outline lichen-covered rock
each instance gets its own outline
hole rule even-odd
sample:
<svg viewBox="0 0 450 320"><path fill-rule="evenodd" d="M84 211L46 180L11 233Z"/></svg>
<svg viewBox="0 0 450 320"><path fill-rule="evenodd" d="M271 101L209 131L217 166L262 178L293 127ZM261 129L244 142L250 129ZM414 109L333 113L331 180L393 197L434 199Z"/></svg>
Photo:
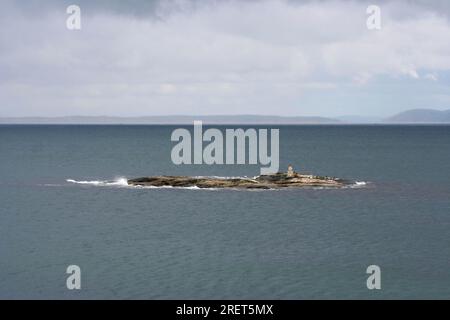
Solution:
<svg viewBox="0 0 450 320"><path fill-rule="evenodd" d="M217 188L232 188L255 189L272 189L294 187L319 186L326 187L341 187L347 184L344 180L330 177L321 177L309 175L304 175L296 173L289 177L286 173L279 173L271 175L263 175L252 178L240 178L198 177L176 176L158 176L137 178L128 180L128 185L162 187L166 186L179 187Z"/></svg>

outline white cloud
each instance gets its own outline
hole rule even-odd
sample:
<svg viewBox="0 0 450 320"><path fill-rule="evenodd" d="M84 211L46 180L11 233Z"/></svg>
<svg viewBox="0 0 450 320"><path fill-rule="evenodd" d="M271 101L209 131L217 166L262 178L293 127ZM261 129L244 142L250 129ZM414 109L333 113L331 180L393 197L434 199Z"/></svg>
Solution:
<svg viewBox="0 0 450 320"><path fill-rule="evenodd" d="M427 79L433 81L438 81L438 75L435 73L429 73L425 75L425 79Z"/></svg>

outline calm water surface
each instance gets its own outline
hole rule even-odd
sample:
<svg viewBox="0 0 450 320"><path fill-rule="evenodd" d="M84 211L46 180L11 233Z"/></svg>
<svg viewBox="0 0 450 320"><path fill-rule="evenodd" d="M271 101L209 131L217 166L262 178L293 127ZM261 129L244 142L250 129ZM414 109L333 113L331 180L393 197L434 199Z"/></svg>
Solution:
<svg viewBox="0 0 450 320"><path fill-rule="evenodd" d="M284 170L290 162L297 171L334 176L368 182L364 187L344 189L305 189L274 191L197 190L175 189L143 189L120 186L120 179L159 174L188 175L251 176L258 174L259 166L238 165L230 166L176 166L170 161L172 126L0 126L0 298L124 298L207 299L238 298L261 299L342 298L450 298L450 126L280 126L280 167ZM68 291L65 287L66 267L71 264L80 265L82 272L82 291ZM382 291L369 291L366 287L366 268L373 263L382 268ZM68 180L91 182L84 184L69 182Z"/></svg>

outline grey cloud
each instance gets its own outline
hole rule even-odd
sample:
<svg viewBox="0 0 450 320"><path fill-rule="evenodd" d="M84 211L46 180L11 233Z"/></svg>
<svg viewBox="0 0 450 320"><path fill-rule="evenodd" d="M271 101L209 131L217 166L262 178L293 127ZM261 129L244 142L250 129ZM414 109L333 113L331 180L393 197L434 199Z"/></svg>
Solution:
<svg viewBox="0 0 450 320"><path fill-rule="evenodd" d="M440 73L450 72L450 24L439 14L430 14L425 4L408 5L398 2L382 2L384 25L380 32L369 32L365 27L365 2L347 1L314 1L300 2L270 1L218 1L205 3L180 1L164 2L78 1L82 9L83 27L81 31L68 31L65 27L65 5L73 2L50 1L41 6L37 1L7 2L0 23L0 113L14 115L42 115L101 114L115 115L220 113L305 114L330 115L343 105L347 108L339 113L347 114L360 107L350 93L366 92L372 101L377 98L377 89L370 86L380 76L406 85L397 95L408 93L409 80L434 82L436 89L440 80L429 81L426 74L436 74L435 79L442 79ZM448 91L438 88L441 97L448 95ZM399 108L406 102L396 101Z"/></svg>
<svg viewBox="0 0 450 320"><path fill-rule="evenodd" d="M12 5L18 8L23 12L29 14L43 13L47 11L52 11L67 7L68 5L75 4L79 5L89 13L110 13L128 15L132 15L137 17L148 16L152 16L156 17L160 14L190 10L206 6L214 6L229 2L258 4L265 0L212 0L208 1L200 0L129 0L125 1L121 0L48 0L44 1L40 0L23 0L19 1L5 0L3 6ZM383 0L379 1L365 0L342 0L348 3L360 3L365 5L374 4L390 4L397 3L403 7L403 14L413 13L407 8L415 6L423 9L442 14L450 15L450 2L447 0ZM292 5L301 5L315 3L321 4L335 2L335 0L284 0Z"/></svg>

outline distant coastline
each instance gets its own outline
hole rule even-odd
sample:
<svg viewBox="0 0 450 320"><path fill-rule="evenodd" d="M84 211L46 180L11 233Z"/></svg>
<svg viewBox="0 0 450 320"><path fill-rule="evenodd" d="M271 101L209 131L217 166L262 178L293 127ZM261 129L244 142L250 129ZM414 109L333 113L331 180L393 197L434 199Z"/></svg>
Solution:
<svg viewBox="0 0 450 320"><path fill-rule="evenodd" d="M294 116L290 117L286 116L258 115L203 115L201 116L189 115L126 117L102 116L75 116L53 117L0 117L0 124L63 124L122 125L165 125L192 124L194 120L199 120L206 124L224 125L228 124L241 125L299 125L303 124L316 125L322 124L335 125L362 124L450 124L450 110L446 110L442 111L430 109L415 109L413 110L408 110L387 118L370 118L355 116L345 116L333 118L329 117L309 116Z"/></svg>
<svg viewBox="0 0 450 320"><path fill-rule="evenodd" d="M30 117L0 118L0 124L117 124L158 125L192 124L194 120L199 120L206 124L289 124L339 124L343 122L336 119L321 117L290 117L274 116L252 115L224 115L202 116L173 115L175 116L155 116L133 117L88 116L49 117Z"/></svg>

